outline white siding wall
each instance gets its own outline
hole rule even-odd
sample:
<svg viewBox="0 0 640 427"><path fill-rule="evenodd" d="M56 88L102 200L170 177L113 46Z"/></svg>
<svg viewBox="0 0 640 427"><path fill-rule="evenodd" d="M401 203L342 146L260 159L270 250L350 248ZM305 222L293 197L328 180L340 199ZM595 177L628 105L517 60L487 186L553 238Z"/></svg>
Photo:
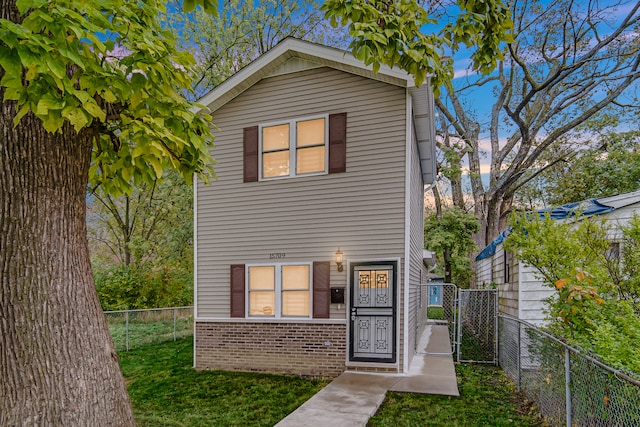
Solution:
<svg viewBox="0 0 640 427"><path fill-rule="evenodd" d="M538 277L536 271L533 267L526 265L522 265L520 299L520 308L519 317L536 325L543 325L546 320L546 316L545 311L547 307L545 300L555 295L555 290L549 286L545 286ZM613 240L619 239L622 236L621 227L628 225L635 212L640 208L640 203L636 203L628 206L621 207L612 212L605 214L591 217L595 221L606 220L606 222L611 228L609 231L609 237Z"/></svg>
<svg viewBox="0 0 640 427"><path fill-rule="evenodd" d="M543 284L536 271L532 266L515 262L511 275L513 279L508 283L504 284L504 251L502 245L498 245L495 256L476 262L477 284L487 284L492 280L498 284L499 294L499 305L500 311L520 318L536 325L544 325L547 316L545 312L547 308L546 300L555 294L554 289ZM610 213L592 217L596 222L604 218L611 227L609 234L612 240L619 239L622 235L620 228L627 225L634 214L640 207L640 202L627 206L621 207ZM493 277L489 273L490 264L492 269Z"/></svg>
<svg viewBox="0 0 640 427"><path fill-rule="evenodd" d="M215 167L218 179L209 186L198 184L197 199L197 319L229 318L229 264L269 263L271 253L287 254L280 262L331 261L331 286L346 286L348 269L338 273L332 256L339 247L347 260L384 259L402 259L404 255L404 237L406 114L405 89L327 68L320 68L264 79L214 113L216 148L211 152L218 163ZM242 147L243 128L277 120L343 112L347 112L347 172L343 173L243 184ZM331 318L345 318L345 306L332 305ZM399 264L398 279L403 282L403 266Z"/></svg>
<svg viewBox="0 0 640 427"><path fill-rule="evenodd" d="M606 214L607 223L611 226L610 235L611 239L617 239L621 238L622 234L621 227L628 226L629 222L633 218L634 214L640 213L640 203L636 203L631 205L619 208L612 212Z"/></svg>
<svg viewBox="0 0 640 427"><path fill-rule="evenodd" d="M476 284L479 289L487 288L493 279L492 272L493 265L492 264L493 259L490 257L475 262Z"/></svg>
<svg viewBox="0 0 640 427"><path fill-rule="evenodd" d="M523 320L527 321L536 325L543 325L547 316L544 312L547 306L545 301L554 295L555 291L550 287L543 284L542 280L538 279L537 272L532 266L525 264L520 264L520 310L517 316Z"/></svg>

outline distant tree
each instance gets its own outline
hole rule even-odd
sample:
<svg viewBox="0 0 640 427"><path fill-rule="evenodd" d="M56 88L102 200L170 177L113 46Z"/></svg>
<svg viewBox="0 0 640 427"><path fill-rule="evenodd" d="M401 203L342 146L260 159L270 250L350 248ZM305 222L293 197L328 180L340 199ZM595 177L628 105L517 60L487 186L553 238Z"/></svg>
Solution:
<svg viewBox="0 0 640 427"><path fill-rule="evenodd" d="M216 16L199 11L184 14L178 3L173 3L163 20L163 25L172 28L178 39L181 49L192 52L197 62L194 72L193 88L196 96L202 96L253 60L273 47L279 42L289 36L333 46L344 46L346 37L342 32L331 29L320 10L321 0L230 0L225 2L223 12Z"/></svg>
<svg viewBox="0 0 640 427"><path fill-rule="evenodd" d="M637 36L637 28L640 21L640 2L626 0L606 4L589 1L560 0L552 2L532 1L526 2L510 1L511 16L514 22L513 39L505 50L503 59L498 58L497 71L487 76L470 75L467 79L459 78L436 102L438 113L438 146L446 153L442 167L453 171L468 167L468 173L448 173L455 205L464 208L468 207L462 188L466 178L470 183L472 198L471 206L481 225L475 240L480 247L486 246L504 227L518 189L546 168L556 164L588 143L592 135L585 125L589 120L599 120L605 113L619 116L622 124L628 115L635 122L640 105L634 97L640 72L640 40ZM490 165L489 180L483 180L480 166L484 156ZM494 95L481 104L476 101L477 93L490 93Z"/></svg>
<svg viewBox="0 0 640 427"><path fill-rule="evenodd" d="M93 271L100 301L105 310L164 307L178 305L188 305L192 303L193 245L193 188L174 172L169 171L152 185L142 183L130 193L115 197L98 189L89 197L87 223Z"/></svg>
<svg viewBox="0 0 640 427"><path fill-rule="evenodd" d="M469 255L475 248L475 244L471 236L478 231L478 221L473 214L466 213L457 207L453 207L444 210L440 215L434 213L428 216L425 220L424 232L425 248L436 252L437 258L444 270L445 282L453 283L462 288L469 288L472 272Z"/></svg>
<svg viewBox="0 0 640 427"><path fill-rule="evenodd" d="M131 194L126 194L116 197L98 188L90 197L91 201L88 219L88 234L93 255L107 259L111 258L119 264L126 266L134 265L139 267L148 262L152 262L165 254L169 257L184 257L184 247L189 244L192 238L193 214L193 192L191 186L187 185L183 179L173 172L167 172L164 177L151 184L142 183L133 190Z"/></svg>
<svg viewBox="0 0 640 427"><path fill-rule="evenodd" d="M546 173L540 176L548 182L545 190L549 203L557 205L593 198L610 196L640 189L640 132L636 131L613 133L602 134L596 139L595 148L578 153L571 161L558 163Z"/></svg>

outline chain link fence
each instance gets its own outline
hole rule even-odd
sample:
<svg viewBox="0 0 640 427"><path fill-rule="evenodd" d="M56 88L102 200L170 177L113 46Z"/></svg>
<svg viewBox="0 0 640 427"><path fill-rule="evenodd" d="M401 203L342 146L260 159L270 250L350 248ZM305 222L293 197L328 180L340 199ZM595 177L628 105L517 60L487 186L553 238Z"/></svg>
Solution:
<svg viewBox="0 0 640 427"><path fill-rule="evenodd" d="M499 318L499 362L501 367L527 397L538 404L540 414L553 426L591 426L595 427L640 426L640 381L623 372L614 369L564 343L555 337L521 320L501 314Z"/></svg>
<svg viewBox="0 0 640 427"><path fill-rule="evenodd" d="M146 309L109 311L104 312L114 343L116 351L128 351L132 348L140 346L168 341L192 335L194 330L193 307L181 307Z"/></svg>
<svg viewBox="0 0 640 427"><path fill-rule="evenodd" d="M498 298L497 290L460 289L458 302L457 351L457 362L489 363L496 364L498 351L497 328Z"/></svg>

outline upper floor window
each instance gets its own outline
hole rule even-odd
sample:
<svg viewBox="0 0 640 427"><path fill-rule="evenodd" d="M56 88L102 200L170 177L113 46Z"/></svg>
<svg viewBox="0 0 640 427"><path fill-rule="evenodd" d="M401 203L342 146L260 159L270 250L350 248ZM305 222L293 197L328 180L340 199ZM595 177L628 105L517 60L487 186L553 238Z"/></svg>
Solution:
<svg viewBox="0 0 640 427"><path fill-rule="evenodd" d="M261 143L260 148L260 161L261 179L267 179L283 177L292 177L302 175L326 173L328 157L327 140L327 116L307 119L296 119L284 122L260 126Z"/></svg>

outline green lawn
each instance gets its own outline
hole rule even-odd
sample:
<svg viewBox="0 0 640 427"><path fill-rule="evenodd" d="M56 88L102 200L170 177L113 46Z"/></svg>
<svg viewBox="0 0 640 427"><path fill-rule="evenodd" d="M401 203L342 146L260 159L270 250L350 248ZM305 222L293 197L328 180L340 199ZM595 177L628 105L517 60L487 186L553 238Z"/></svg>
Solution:
<svg viewBox="0 0 640 427"><path fill-rule="evenodd" d="M127 329L128 335L129 349L174 340L174 312L169 310L150 311L133 311L129 313L129 321L127 326L125 314L121 312L110 312L105 315L116 350L120 352L127 349ZM175 325L175 338L181 338L192 335L194 327L191 309L178 309Z"/></svg>
<svg viewBox="0 0 640 427"><path fill-rule="evenodd" d="M119 356L122 370L127 382L137 424L143 426L272 426L325 386L329 381L303 379L296 377L249 373L235 373L219 371L207 371L197 372L192 368L193 338L189 337L173 342L140 347L129 352L121 352Z"/></svg>
<svg viewBox="0 0 640 427"><path fill-rule="evenodd" d="M368 423L369 427L415 427L440 426L453 427L516 426L520 427L535 426L544 426L531 406L521 399L514 386L500 368L487 365L457 364L456 369L460 398L441 396L388 392L386 398L376 414Z"/></svg>
<svg viewBox="0 0 640 427"><path fill-rule="evenodd" d="M188 337L177 341L140 347L129 352L120 352L121 365L128 386L138 426L272 426L321 389L328 381L304 379L296 377L249 373L237 373L218 371L197 372L192 369L193 337ZM389 393L375 417L370 420L369 426L540 426L535 417L529 414L529 408L518 399L513 386L498 368L473 365L456 365L461 398L409 394Z"/></svg>

